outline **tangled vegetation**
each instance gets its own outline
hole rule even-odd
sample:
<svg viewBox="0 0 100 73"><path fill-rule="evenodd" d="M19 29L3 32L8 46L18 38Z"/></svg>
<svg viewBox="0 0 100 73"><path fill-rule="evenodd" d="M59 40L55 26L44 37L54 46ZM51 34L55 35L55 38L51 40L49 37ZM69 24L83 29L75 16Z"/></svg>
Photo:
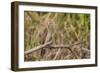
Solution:
<svg viewBox="0 0 100 73"><path fill-rule="evenodd" d="M90 58L90 16L89 14L75 13L68 13L50 12L39 12L29 11L25 11L24 14L24 47L25 52L30 50L32 49L36 49L33 47L37 47L45 44L49 42L51 43L45 47L43 47L39 49L28 54L25 54L24 60L26 61L30 61L53 60L59 60L80 59L85 59ZM53 45L53 47L49 47L52 45ZM64 46L68 46L69 47L64 47ZM78 41L78 44L74 44L77 43Z"/></svg>

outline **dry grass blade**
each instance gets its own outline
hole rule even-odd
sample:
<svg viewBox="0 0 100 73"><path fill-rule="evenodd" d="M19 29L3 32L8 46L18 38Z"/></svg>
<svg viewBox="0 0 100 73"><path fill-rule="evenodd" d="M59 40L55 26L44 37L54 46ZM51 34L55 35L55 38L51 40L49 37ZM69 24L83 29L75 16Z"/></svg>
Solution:
<svg viewBox="0 0 100 73"><path fill-rule="evenodd" d="M53 60L57 60L56 59L59 55L60 51L61 53L61 49L60 47L56 53L55 58L54 56Z"/></svg>

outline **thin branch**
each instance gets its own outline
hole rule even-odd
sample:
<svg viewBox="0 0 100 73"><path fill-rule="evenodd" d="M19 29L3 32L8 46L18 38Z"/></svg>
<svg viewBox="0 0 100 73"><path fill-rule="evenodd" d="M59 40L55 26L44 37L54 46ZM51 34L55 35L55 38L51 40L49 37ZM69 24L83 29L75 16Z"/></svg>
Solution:
<svg viewBox="0 0 100 73"><path fill-rule="evenodd" d="M24 52L25 55L33 52L43 48L47 49L48 48L70 48L71 46L81 44L81 42L77 42L73 44L69 45L51 45L52 41L51 41L49 42L48 42L42 45L36 47Z"/></svg>
<svg viewBox="0 0 100 73"><path fill-rule="evenodd" d="M64 45L50 45L44 47L46 48L69 48L75 45L81 44L83 42L75 42L74 44Z"/></svg>
<svg viewBox="0 0 100 73"><path fill-rule="evenodd" d="M51 41L49 42L48 42L42 45L36 47L24 52L25 55L33 52L45 47L51 44L53 42Z"/></svg>

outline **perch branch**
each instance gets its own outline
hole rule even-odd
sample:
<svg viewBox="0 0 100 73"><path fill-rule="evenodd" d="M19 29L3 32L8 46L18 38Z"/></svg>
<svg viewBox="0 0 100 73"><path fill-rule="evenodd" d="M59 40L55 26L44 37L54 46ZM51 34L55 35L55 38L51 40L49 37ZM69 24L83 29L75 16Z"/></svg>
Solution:
<svg viewBox="0 0 100 73"><path fill-rule="evenodd" d="M53 42L51 41L49 42L48 42L42 45L36 47L24 52L25 55L33 52L45 47L48 45L49 45Z"/></svg>
<svg viewBox="0 0 100 73"><path fill-rule="evenodd" d="M70 48L72 46L77 45L83 43L81 42L75 42L74 44L64 45L50 45L44 47L46 48Z"/></svg>
<svg viewBox="0 0 100 73"><path fill-rule="evenodd" d="M26 55L33 52L43 48L47 49L45 48L70 48L71 46L81 44L81 42L77 42L73 44L69 45L51 45L52 41L51 41L49 42L48 42L42 45L36 47L24 52L25 56Z"/></svg>

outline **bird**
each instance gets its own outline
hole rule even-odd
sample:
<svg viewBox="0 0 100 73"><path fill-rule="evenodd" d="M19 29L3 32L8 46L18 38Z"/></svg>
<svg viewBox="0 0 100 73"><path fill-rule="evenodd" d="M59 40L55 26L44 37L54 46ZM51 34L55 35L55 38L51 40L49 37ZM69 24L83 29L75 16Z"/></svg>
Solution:
<svg viewBox="0 0 100 73"><path fill-rule="evenodd" d="M45 25L45 30L43 32L45 33L42 35L45 35L44 39L43 42L44 40L43 44L48 42L51 41L52 41L52 36L53 30L53 26L52 22L48 21ZM46 50L47 49L43 48L41 50L41 56L43 57L46 52ZM51 51L51 48L50 49Z"/></svg>

